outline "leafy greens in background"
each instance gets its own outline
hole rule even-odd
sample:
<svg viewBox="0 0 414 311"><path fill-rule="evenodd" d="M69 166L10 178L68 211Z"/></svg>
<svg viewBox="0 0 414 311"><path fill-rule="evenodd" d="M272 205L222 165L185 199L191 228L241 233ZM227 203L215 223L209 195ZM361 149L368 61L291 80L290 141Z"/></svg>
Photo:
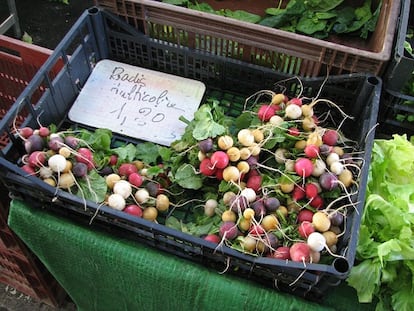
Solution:
<svg viewBox="0 0 414 311"><path fill-rule="evenodd" d="M382 1L379 2L378 6L372 9L372 0L365 0L360 7L353 7L344 0L289 0L285 8L278 7L266 8L266 16L261 16L241 10L237 10L233 11L228 9L214 10L209 4L186 0L162 0L164 2L185 7L192 9L236 19L261 25L307 35L322 39L327 37L331 34L344 34L355 35L365 39L368 37L369 33L375 30L381 7Z"/></svg>
<svg viewBox="0 0 414 311"><path fill-rule="evenodd" d="M356 289L360 303L367 303L377 301L376 311L409 311L414 310L414 302L412 298L414 293L414 201L414 144L408 140L406 136L394 135L392 140L375 140L368 179L365 207L359 234L359 241L357 249L357 263L351 270L347 283Z"/></svg>

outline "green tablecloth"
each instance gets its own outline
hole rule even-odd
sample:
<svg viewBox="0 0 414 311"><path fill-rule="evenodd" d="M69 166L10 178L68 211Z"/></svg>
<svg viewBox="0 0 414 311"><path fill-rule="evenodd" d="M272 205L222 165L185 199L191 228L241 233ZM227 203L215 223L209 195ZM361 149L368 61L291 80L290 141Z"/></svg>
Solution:
<svg viewBox="0 0 414 311"><path fill-rule="evenodd" d="M288 294L278 292L247 280L243 280L229 275L223 275L197 264L143 245L73 221L38 208L34 208L18 200L13 200L10 207L9 226L39 258L65 289L80 310L197 310L241 311L268 310L326 311L331 310L372 310L374 306L358 304L355 292L345 285L335 287L322 304L312 303Z"/></svg>

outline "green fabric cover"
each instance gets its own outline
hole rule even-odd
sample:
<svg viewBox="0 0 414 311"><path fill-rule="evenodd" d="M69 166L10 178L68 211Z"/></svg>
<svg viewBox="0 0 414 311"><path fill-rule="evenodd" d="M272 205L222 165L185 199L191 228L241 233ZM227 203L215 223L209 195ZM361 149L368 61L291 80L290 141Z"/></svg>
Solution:
<svg viewBox="0 0 414 311"><path fill-rule="evenodd" d="M24 202L13 200L10 209L9 226L39 258L65 289L80 310L115 310L210 310L229 311L278 310L317 311L340 310L371 310L373 306L358 304L354 290L344 285L335 287L321 306L289 294L281 293L253 282L228 275L221 275L216 271L210 270L200 265L154 249L128 239L124 239L54 214L39 208L34 208Z"/></svg>

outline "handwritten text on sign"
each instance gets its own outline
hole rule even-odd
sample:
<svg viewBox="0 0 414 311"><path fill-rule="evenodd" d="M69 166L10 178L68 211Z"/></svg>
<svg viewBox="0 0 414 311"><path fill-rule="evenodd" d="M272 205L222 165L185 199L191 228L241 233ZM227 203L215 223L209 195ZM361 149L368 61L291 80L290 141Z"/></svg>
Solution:
<svg viewBox="0 0 414 311"><path fill-rule="evenodd" d="M135 138L153 142L168 146L175 140L180 138L184 131L186 125L178 118L182 116L189 120L193 119L194 113L198 108L205 91L205 85L201 82L113 61L109 60L102 60L97 64L69 112L69 117L72 121L98 128L108 128L114 132Z"/></svg>

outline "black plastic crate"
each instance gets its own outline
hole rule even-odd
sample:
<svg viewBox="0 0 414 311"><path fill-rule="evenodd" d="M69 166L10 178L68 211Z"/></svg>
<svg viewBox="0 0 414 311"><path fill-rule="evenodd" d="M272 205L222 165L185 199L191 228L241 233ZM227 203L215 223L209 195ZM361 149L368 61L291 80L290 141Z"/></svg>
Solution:
<svg viewBox="0 0 414 311"><path fill-rule="evenodd" d="M401 6L399 18L397 22L398 24L393 54L385 72L383 76L383 82L386 89L393 91L401 92L406 84L412 77L414 70L414 57L406 51L404 43L407 39L407 34L410 28L414 27L414 14L410 14L413 12L413 3L409 0L401 1ZM410 43L414 48L414 38L412 38Z"/></svg>
<svg viewBox="0 0 414 311"><path fill-rule="evenodd" d="M407 134L408 137L414 135L414 96L406 95L400 92L384 89L382 93L379 115L379 126L377 130L377 137L385 138L389 138L394 134L401 134L399 135Z"/></svg>
<svg viewBox="0 0 414 311"><path fill-rule="evenodd" d="M382 81L375 76L359 74L329 77L326 81L321 78L302 79L302 85L295 79L286 79L287 76L270 69L196 51L149 38L108 12L92 7L81 16L0 123L0 133L10 137L10 142L2 151L0 159L1 170L0 175L12 193L39 207L62 213L81 222L91 223L136 239L154 247L219 270L238 275L243 278L252 279L291 293L313 300L322 299L327 290L346 278L354 262L371 153L378 111ZM342 124L344 135L355 141L364 158L359 181L359 190L355 200L357 208L347 219L345 233L338 245L338 251L343 257L335 259L332 264L305 264L262 257L254 257L224 246L218 249L217 245L153 222L131 216L108 207L88 202L86 208L82 199L48 185L36 177L28 176L18 167L17 162L22 153L20 141L13 134L13 118L21 109L29 108L30 113L22 125L36 126L39 122L45 126L51 123L62 125L68 122L67 113L97 62L103 59L109 59L202 81L206 84L208 94L236 94L238 98L250 95L258 90L274 87L275 82L285 80L284 87L292 93L302 90L304 96L326 98L340 105L346 113L355 117ZM39 84L46 86L46 90L40 101L33 101L31 96ZM64 66L55 79L50 79L50 70L58 61L63 61ZM234 105L228 112L237 113Z"/></svg>

